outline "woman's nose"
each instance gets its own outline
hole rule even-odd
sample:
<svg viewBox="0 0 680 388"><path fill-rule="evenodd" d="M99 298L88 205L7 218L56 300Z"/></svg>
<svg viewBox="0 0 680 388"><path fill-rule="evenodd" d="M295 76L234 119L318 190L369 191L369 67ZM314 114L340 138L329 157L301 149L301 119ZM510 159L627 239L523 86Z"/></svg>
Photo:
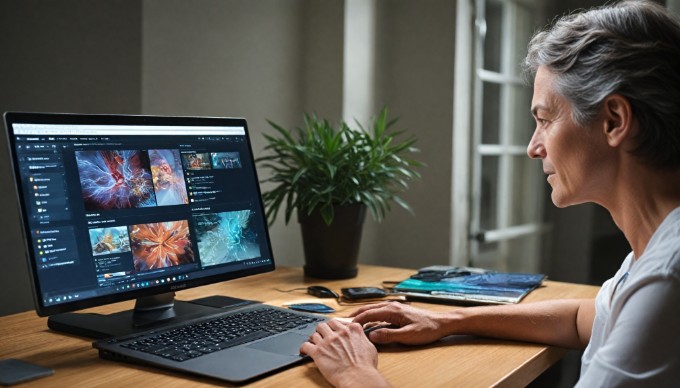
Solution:
<svg viewBox="0 0 680 388"><path fill-rule="evenodd" d="M527 147L527 153L530 158L535 159L540 159L544 158L546 153L544 145L540 134L537 129L533 134L531 139Z"/></svg>

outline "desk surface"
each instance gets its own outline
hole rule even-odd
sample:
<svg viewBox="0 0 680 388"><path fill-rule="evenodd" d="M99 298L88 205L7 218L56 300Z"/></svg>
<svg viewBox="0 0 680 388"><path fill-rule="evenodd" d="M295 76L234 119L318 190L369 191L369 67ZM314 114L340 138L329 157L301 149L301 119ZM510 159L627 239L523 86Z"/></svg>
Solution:
<svg viewBox="0 0 680 388"><path fill-rule="evenodd" d="M379 368L391 383L400 387L433 386L524 386L565 355L565 349L534 344L463 336L453 336L434 344L414 347L391 345L379 347ZM102 360L88 339L51 332L47 327L47 320L30 311L0 318L0 358L15 358L55 368L55 375L22 385L27 386L179 386L221 385L220 381L172 372L155 368ZM381 286L383 281L405 279L414 270L362 265L357 278L347 280L325 281L303 277L301 268L281 267L274 272L179 292L176 299L189 300L210 295L227 295L245 299L253 299L279 306L287 302L314 299L302 291L279 292L319 283L338 291L342 287ZM254 382L251 386L328 386L312 362L307 362ZM549 299L595 297L598 287L546 281L545 286L533 291L522 303ZM134 307L131 301L87 310L100 313L110 313ZM339 310L334 316L344 316L357 307L339 305L326 299L322 301ZM460 307L448 305L417 303L412 304L435 311L443 311Z"/></svg>

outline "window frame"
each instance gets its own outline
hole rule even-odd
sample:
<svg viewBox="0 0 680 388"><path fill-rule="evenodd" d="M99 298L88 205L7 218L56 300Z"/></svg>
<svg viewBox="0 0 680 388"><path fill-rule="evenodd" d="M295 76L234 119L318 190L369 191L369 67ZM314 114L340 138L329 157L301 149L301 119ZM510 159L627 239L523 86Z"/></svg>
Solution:
<svg viewBox="0 0 680 388"><path fill-rule="evenodd" d="M456 58L454 93L454 135L452 181L452 239L450 264L479 266L503 270L538 270L540 265L541 235L550 229L550 225L543 221L543 204L545 197L540 165L523 173L522 163L516 163L517 157L526 157L526 146L512 143L520 129L516 126L516 111L513 107L513 88L527 88L513 59L524 53L527 38L518 36L516 24L520 17L533 14L531 25L538 19L539 9L537 1L501 0L460 0L457 5ZM500 42L495 42L498 49L500 69L495 70L485 69L485 46L487 35L487 5L492 3L501 7ZM500 90L498 98L498 143L483 142L483 121L485 109L484 85L496 85ZM483 163L485 159L497 158L497 181L493 190L494 197L483 199ZM522 184L530 187L520 199L525 202L523 208L529 221L517 224L512 221L513 197ZM482 208L491 206L494 210L496 225L490 228L482 226ZM513 261L512 256L522 256L521 262ZM530 101L526 101L526 111L528 115ZM512 241L525 240L519 243Z"/></svg>

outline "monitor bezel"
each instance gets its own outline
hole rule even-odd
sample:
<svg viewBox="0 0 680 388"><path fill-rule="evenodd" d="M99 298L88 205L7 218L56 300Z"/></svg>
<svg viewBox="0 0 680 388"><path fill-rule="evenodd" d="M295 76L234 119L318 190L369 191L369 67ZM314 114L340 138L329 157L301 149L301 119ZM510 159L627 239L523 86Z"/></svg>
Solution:
<svg viewBox="0 0 680 388"><path fill-rule="evenodd" d="M244 118L227 117L179 116L103 114L16 112L4 112L4 121L17 206L19 213L24 251L27 262L36 313L40 316L46 316L116 303L145 297L188 289L221 282L272 271L276 269L267 222L263 218L264 237L268 246L260 248L271 258L271 263L255 267L204 277L141 288L53 305L45 306L42 299L42 295L34 253L29 244L30 227L26 221L27 211L18 163L13 125L19 124L124 125L136 125L165 126L169 125L186 126L243 126L250 155L250 163L255 176L260 214L265 214L253 150L247 123Z"/></svg>

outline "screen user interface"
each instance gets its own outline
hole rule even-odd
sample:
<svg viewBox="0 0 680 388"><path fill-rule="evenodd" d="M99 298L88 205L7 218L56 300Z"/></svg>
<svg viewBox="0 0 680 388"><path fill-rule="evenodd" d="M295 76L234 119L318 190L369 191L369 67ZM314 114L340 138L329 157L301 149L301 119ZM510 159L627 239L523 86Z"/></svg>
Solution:
<svg viewBox="0 0 680 388"><path fill-rule="evenodd" d="M121 296L150 288L171 290L173 284L189 284L225 274L256 272L258 267L272 267L273 263L245 121L242 125L206 126L13 123L16 170L19 176L25 223L38 297L45 307L101 297Z"/></svg>

